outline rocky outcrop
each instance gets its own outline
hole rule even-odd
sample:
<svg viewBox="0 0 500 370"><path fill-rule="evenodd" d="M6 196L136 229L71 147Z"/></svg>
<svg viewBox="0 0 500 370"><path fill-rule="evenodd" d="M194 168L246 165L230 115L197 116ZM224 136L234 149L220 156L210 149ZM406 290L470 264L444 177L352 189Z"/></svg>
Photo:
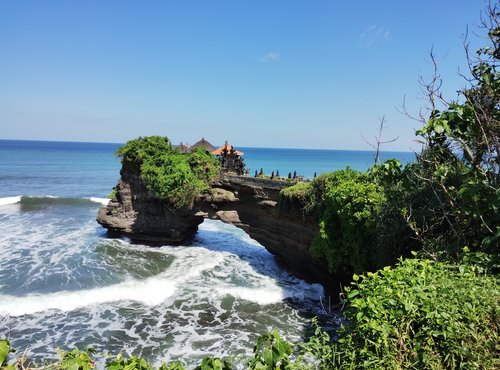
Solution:
<svg viewBox="0 0 500 370"><path fill-rule="evenodd" d="M286 183L250 177L224 176L213 184L208 194L196 204L192 210L174 210L165 202L146 189L140 178L132 174L122 173L122 178L116 187L116 197L105 207L99 210L97 221L113 234L125 235L136 241L152 243L182 243L191 239L196 232L199 224L206 218L217 219L243 229L273 254L284 267L307 281L321 283L330 294L338 292L338 279L329 274L326 264L310 255L309 246L318 231L317 220L303 211L302 206L295 201L280 198L280 190L287 186Z"/></svg>
<svg viewBox="0 0 500 370"><path fill-rule="evenodd" d="M98 210L97 222L107 229L109 234L127 236L133 240L150 244L177 244L189 242L197 231L199 224L203 222L204 216L195 215L192 211L184 209L173 209L169 203L159 198L155 194L148 190L140 177L132 173L122 172L122 176L115 188L116 195L106 206Z"/></svg>

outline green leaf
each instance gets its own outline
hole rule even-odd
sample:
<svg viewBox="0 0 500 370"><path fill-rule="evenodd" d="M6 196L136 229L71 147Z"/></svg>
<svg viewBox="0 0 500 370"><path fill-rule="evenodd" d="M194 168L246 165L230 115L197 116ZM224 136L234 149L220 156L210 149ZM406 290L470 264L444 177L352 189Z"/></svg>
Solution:
<svg viewBox="0 0 500 370"><path fill-rule="evenodd" d="M439 124L435 124L434 127L434 131L439 134L442 134L445 130L444 126L440 123Z"/></svg>
<svg viewBox="0 0 500 370"><path fill-rule="evenodd" d="M7 358L10 351L10 342L7 340L3 339L1 340L0 341L0 366L3 366L6 361Z"/></svg>

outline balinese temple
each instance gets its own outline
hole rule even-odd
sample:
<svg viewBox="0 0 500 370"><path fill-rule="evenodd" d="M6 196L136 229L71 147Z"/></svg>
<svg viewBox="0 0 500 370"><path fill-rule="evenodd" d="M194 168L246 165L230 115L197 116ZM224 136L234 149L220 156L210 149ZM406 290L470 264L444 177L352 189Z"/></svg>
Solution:
<svg viewBox="0 0 500 370"><path fill-rule="evenodd" d="M188 148L188 151L191 152L198 148L203 148L209 153L213 152L213 151L217 148L203 138Z"/></svg>
<svg viewBox="0 0 500 370"><path fill-rule="evenodd" d="M187 153L190 147L187 143L185 144L181 142L179 146L178 147L179 152L182 153Z"/></svg>
<svg viewBox="0 0 500 370"><path fill-rule="evenodd" d="M210 153L217 149L216 148L216 147L203 138L191 146L187 145L189 144L184 144L181 142L178 148L181 153L189 153L194 151L195 149L200 148L204 148L207 153Z"/></svg>
<svg viewBox="0 0 500 370"><path fill-rule="evenodd" d="M234 172L239 175L243 175L247 173L244 162L243 157L244 153L235 149L235 148L226 141L224 145L217 149L212 151L211 154L217 156L219 160L221 165L221 169L225 172Z"/></svg>

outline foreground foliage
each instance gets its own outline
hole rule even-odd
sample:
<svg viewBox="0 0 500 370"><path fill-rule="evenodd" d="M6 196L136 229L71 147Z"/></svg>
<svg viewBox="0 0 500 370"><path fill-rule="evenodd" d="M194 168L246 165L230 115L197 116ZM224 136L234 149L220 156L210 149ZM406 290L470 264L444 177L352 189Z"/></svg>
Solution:
<svg viewBox="0 0 500 370"><path fill-rule="evenodd" d="M219 166L217 160L200 148L191 153L181 153L172 145L167 137L151 136L149 137L142 137L128 142L117 150L116 154L121 158L123 169L140 175L144 180L148 188L161 197L168 200L175 208L186 207L191 208L198 197L209 188L210 182L219 174Z"/></svg>
<svg viewBox="0 0 500 370"><path fill-rule="evenodd" d="M349 323L344 327L337 348L336 364L341 368L349 368L351 363L361 368L410 369L451 369L460 368L489 369L500 368L500 283L497 278L487 275L481 267L466 264L454 265L419 259L406 259L395 268L388 267L361 277L355 276L355 282L346 292L349 304L344 312Z"/></svg>

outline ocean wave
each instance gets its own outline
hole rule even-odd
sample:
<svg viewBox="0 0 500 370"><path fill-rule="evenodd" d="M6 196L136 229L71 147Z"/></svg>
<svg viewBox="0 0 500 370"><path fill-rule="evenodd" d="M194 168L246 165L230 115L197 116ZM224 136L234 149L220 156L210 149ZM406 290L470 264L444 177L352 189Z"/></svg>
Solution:
<svg viewBox="0 0 500 370"><path fill-rule="evenodd" d="M54 309L62 311L71 311L80 308L93 305L118 301L135 301L140 302L148 306L158 305L173 294L176 289L176 284L160 276L156 276L142 281L131 280L105 287L78 291L67 291L45 294L32 294L20 297L5 295L0 295L0 314L14 316L20 316Z"/></svg>
<svg viewBox="0 0 500 370"><path fill-rule="evenodd" d="M102 287L73 291L64 291L42 294L35 293L22 296L4 295L0 294L0 315L19 316L52 310L69 311L81 308L120 301L132 301L139 302L147 306L154 306L158 305L174 294L177 289L185 286L187 281L199 278L204 271L210 270L223 262L223 257L211 252L211 258L200 260L201 251L188 248L177 250L170 247L164 247L160 249L178 257L167 270L159 274L142 280L134 279L129 279L123 282Z"/></svg>
<svg viewBox="0 0 500 370"><path fill-rule="evenodd" d="M324 292L322 286L318 284L310 284L302 282L296 286L290 287L284 287L269 279L270 282L266 284L264 279L264 285L257 287L218 287L217 290L220 296L229 295L233 297L256 303L260 305L265 305L279 303L285 299L300 300L317 300L323 296Z"/></svg>
<svg viewBox="0 0 500 370"><path fill-rule="evenodd" d="M283 290L276 286L271 286L267 287L255 288L235 287L218 288L219 295L229 295L233 297L256 303L260 305L265 305L277 303L281 302L285 298Z"/></svg>
<svg viewBox="0 0 500 370"><path fill-rule="evenodd" d="M0 198L0 206L4 205L8 205L15 204L21 202L22 196L14 196L12 197L4 197Z"/></svg>
<svg viewBox="0 0 500 370"><path fill-rule="evenodd" d="M108 204L110 200L109 198L89 197L90 201L97 203L99 203L105 206L108 205Z"/></svg>
<svg viewBox="0 0 500 370"><path fill-rule="evenodd" d="M8 197L4 197L0 198L0 206L10 205L15 204L19 204L23 206L38 206L73 205L91 205L97 203L106 206L110 200L108 198L92 197L77 198L65 197L60 197L51 195L37 196L30 196L20 195L18 196Z"/></svg>

